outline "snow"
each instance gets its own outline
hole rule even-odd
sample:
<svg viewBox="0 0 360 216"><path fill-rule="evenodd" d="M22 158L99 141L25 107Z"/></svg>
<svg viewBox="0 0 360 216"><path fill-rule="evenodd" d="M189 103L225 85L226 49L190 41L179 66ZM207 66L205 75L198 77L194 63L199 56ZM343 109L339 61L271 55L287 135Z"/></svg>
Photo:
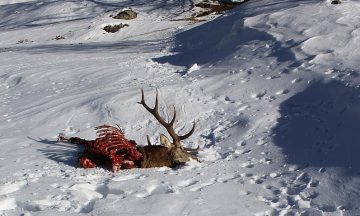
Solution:
<svg viewBox="0 0 360 216"><path fill-rule="evenodd" d="M207 21L194 23L185 20L194 12L192 1L118 1L112 0L90 1L46 1L2 0L0 6L0 147L0 215L245 215L300 215L336 215L351 216L360 214L359 122L360 118L359 42L360 4L354 0L343 1L338 5L333 5L327 0L318 1L302 0L250 0L223 15L208 15ZM177 131L181 134L188 132L194 119L197 125L194 135L184 142L184 146L194 148L201 146L198 156L202 163L192 161L177 169L162 168L122 170L116 174L102 168L88 169L77 168L76 163L81 147L57 142L56 138L60 134L91 139L95 137L94 127L101 124L118 124L124 129L126 136L141 145L146 145L146 134L154 142L165 131L139 103L141 87L149 104L155 101L155 88L159 89L161 114L168 119L174 103L178 112ZM109 16L130 8L139 13L135 20L115 20ZM120 23L130 25L115 33L107 33L101 29L107 25Z"/></svg>

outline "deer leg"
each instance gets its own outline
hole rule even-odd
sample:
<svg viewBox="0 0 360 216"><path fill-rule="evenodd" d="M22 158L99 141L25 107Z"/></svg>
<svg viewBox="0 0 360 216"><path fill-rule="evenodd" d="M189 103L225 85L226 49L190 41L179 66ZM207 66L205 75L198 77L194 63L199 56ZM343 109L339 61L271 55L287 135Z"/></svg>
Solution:
<svg viewBox="0 0 360 216"><path fill-rule="evenodd" d="M96 167L96 165L92 159L93 158L89 157L82 155L84 156L80 156L78 160L78 162L79 166L85 168L85 169L88 168L92 168Z"/></svg>
<svg viewBox="0 0 360 216"><path fill-rule="evenodd" d="M124 157L122 155L118 155L115 154L111 155L110 156L111 161L112 163L112 171L114 172L118 172L122 167L124 161Z"/></svg>
<svg viewBox="0 0 360 216"><path fill-rule="evenodd" d="M123 161L122 168L123 169L130 169L139 167L133 162L135 161L127 160L126 159Z"/></svg>
<svg viewBox="0 0 360 216"><path fill-rule="evenodd" d="M79 155L78 162L79 166L85 168L93 168L101 165L107 162L103 160L105 159L104 158L96 154L87 149L86 148L83 152L78 154Z"/></svg>
<svg viewBox="0 0 360 216"><path fill-rule="evenodd" d="M88 142L95 142L91 140L91 141L83 139L77 137L73 137L67 138L68 137L59 136L58 139L59 142L66 142L74 144L86 145L90 143Z"/></svg>

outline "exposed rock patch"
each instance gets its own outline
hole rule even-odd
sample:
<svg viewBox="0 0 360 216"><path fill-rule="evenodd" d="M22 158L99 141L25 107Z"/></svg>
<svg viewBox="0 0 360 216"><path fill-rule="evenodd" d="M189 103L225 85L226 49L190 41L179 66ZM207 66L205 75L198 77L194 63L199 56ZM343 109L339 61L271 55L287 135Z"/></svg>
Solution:
<svg viewBox="0 0 360 216"><path fill-rule="evenodd" d="M234 8L240 4L245 2L246 1L240 2L231 2L219 1L215 1L211 0L213 1L204 1L194 5L197 7L204 9L204 10L194 15L195 17L199 17L206 16L210 14L221 14L225 12Z"/></svg>
<svg viewBox="0 0 360 216"><path fill-rule="evenodd" d="M123 19L128 20L135 19L137 17L137 13L135 11L131 10L126 10L119 12L116 16L112 16L112 18L117 19Z"/></svg>
<svg viewBox="0 0 360 216"><path fill-rule="evenodd" d="M114 33L120 30L122 28L130 26L127 24L119 23L121 24L113 25L108 25L103 28L103 30L109 33Z"/></svg>

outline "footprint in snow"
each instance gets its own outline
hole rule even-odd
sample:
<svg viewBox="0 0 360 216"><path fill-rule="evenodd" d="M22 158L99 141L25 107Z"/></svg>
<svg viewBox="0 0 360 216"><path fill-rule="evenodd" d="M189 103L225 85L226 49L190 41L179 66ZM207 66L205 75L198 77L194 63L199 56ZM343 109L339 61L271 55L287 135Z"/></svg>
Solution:
<svg viewBox="0 0 360 216"><path fill-rule="evenodd" d="M264 202L269 205L273 206L273 204L279 202L279 198L276 196L264 196L266 197L262 196L256 197L259 198L257 199Z"/></svg>
<svg viewBox="0 0 360 216"><path fill-rule="evenodd" d="M244 163L241 165L243 168L253 168L255 166L253 162L252 161L248 161Z"/></svg>
<svg viewBox="0 0 360 216"><path fill-rule="evenodd" d="M10 88L14 87L18 85L22 82L23 78L20 76L11 76L6 80L5 84L6 82L6 88Z"/></svg>
<svg viewBox="0 0 360 216"><path fill-rule="evenodd" d="M286 187L281 188L282 193L285 194L292 196L293 195L298 195L302 194L303 199L304 201L308 201L310 199L315 198L318 194L315 189L315 188L319 183L319 182L315 180L315 181L306 173L300 173L294 180L284 185Z"/></svg>
<svg viewBox="0 0 360 216"><path fill-rule="evenodd" d="M317 180L311 179L310 183L309 181L309 186L312 187L316 187L321 183Z"/></svg>
<svg viewBox="0 0 360 216"><path fill-rule="evenodd" d="M145 198L154 195L164 194L175 193L176 191L171 186L166 183L162 182L161 183L155 182L150 182L145 188L144 186L144 191L136 193L135 196L136 197L141 198Z"/></svg>
<svg viewBox="0 0 360 216"><path fill-rule="evenodd" d="M249 95L253 98L258 99L256 100L261 100L266 94L268 92L264 91L260 91L262 92L255 93L251 95Z"/></svg>
<svg viewBox="0 0 360 216"><path fill-rule="evenodd" d="M273 172L275 173L271 173L268 175L272 178L277 178L281 176L281 173L279 173Z"/></svg>
<svg viewBox="0 0 360 216"><path fill-rule="evenodd" d="M264 101L271 102L277 99L275 96L267 96L264 98L266 100Z"/></svg>
<svg viewBox="0 0 360 216"><path fill-rule="evenodd" d="M304 201L311 201L311 199L313 199L317 197L319 195L318 192L313 189L305 189L305 190L299 193L300 198Z"/></svg>
<svg viewBox="0 0 360 216"><path fill-rule="evenodd" d="M280 91L276 92L277 95L281 95L286 94L290 92L290 90L286 89L281 89L283 90L278 90Z"/></svg>
<svg viewBox="0 0 360 216"><path fill-rule="evenodd" d="M263 137L259 138L256 142L256 146L257 145L261 146L259 145L265 145L269 142L265 139L267 139L267 137Z"/></svg>
<svg viewBox="0 0 360 216"><path fill-rule="evenodd" d="M293 195L297 195L303 190L306 188L306 185L292 185L294 186L289 186L281 188L282 194Z"/></svg>
<svg viewBox="0 0 360 216"><path fill-rule="evenodd" d="M309 184L308 183L313 179L306 173L300 173L296 178L296 182L303 183Z"/></svg>
<svg viewBox="0 0 360 216"><path fill-rule="evenodd" d="M234 99L233 101L229 96L224 96L224 102L227 103L235 103Z"/></svg>
<svg viewBox="0 0 360 216"><path fill-rule="evenodd" d="M277 196L281 194L281 190L276 187L269 185L265 186L265 188L269 190L270 190L272 194Z"/></svg>
<svg viewBox="0 0 360 216"><path fill-rule="evenodd" d="M251 173L243 173L239 176L244 177L251 177L254 175Z"/></svg>
<svg viewBox="0 0 360 216"><path fill-rule="evenodd" d="M211 185L216 184L214 183L218 180L215 178L213 178L208 181L209 182L202 183L198 185L191 188L190 191L194 192L199 191Z"/></svg>
<svg viewBox="0 0 360 216"><path fill-rule="evenodd" d="M81 184L76 184L70 187L69 190L74 192L78 192L84 196L87 200L91 200L103 198L106 195L104 190L103 185L99 185L87 183L79 183ZM101 188L100 190L98 189Z"/></svg>
<svg viewBox="0 0 360 216"><path fill-rule="evenodd" d="M268 158L263 158L259 160L259 163L266 164L272 164L272 159Z"/></svg>
<svg viewBox="0 0 360 216"><path fill-rule="evenodd" d="M241 177L241 175L239 174L231 174L229 175L228 175L218 178L216 181L220 183L227 183L228 181L237 179Z"/></svg>
<svg viewBox="0 0 360 216"><path fill-rule="evenodd" d="M269 76L265 78L268 80L270 80L279 78L282 76L276 75L274 76Z"/></svg>
<svg viewBox="0 0 360 216"><path fill-rule="evenodd" d="M233 152L236 154L247 154L251 153L251 150L249 149L242 149L238 150L238 149Z"/></svg>
<svg viewBox="0 0 360 216"><path fill-rule="evenodd" d="M264 179L258 176L255 176L251 178L249 182L252 184L262 184L264 181Z"/></svg>
<svg viewBox="0 0 360 216"><path fill-rule="evenodd" d="M178 187L188 187L193 185L197 183L199 181L197 181L193 179L190 179L186 180L180 181L175 185Z"/></svg>
<svg viewBox="0 0 360 216"><path fill-rule="evenodd" d="M292 80L291 83L293 84L301 82L303 79L301 78L296 78Z"/></svg>
<svg viewBox="0 0 360 216"><path fill-rule="evenodd" d="M70 187L69 188L70 193L74 200L78 201L77 210L75 210L81 213L88 213L92 211L96 201L97 200L101 199L107 196L109 190L108 189L106 185L102 184L81 183L79 184L75 184Z"/></svg>

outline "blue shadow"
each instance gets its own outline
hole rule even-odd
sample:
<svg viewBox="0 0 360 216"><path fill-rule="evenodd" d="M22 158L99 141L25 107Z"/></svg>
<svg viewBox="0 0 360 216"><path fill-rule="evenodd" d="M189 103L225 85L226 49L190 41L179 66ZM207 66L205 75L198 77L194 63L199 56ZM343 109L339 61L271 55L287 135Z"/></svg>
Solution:
<svg viewBox="0 0 360 216"><path fill-rule="evenodd" d="M332 82L326 83L318 82L313 84L305 90L295 95L280 105L280 112L281 116L278 120L277 126L273 129L274 137L274 143L282 148L283 153L287 156L288 163L295 164L305 167L309 166L316 167L337 167L342 169L346 175L360 175L360 159L359 155L360 149L360 89L353 87L349 87L339 82Z"/></svg>

